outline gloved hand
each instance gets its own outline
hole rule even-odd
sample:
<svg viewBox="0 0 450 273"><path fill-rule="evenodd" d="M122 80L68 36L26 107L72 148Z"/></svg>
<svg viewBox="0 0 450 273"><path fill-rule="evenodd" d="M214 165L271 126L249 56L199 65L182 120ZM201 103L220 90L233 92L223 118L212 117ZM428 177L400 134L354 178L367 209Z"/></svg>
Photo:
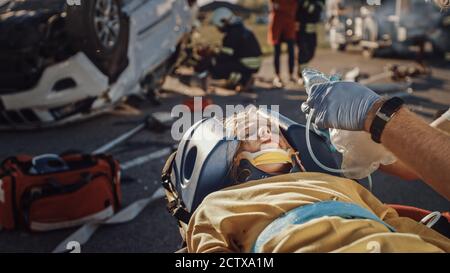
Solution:
<svg viewBox="0 0 450 273"><path fill-rule="evenodd" d="M363 131L365 121L369 112L374 104L382 98L371 90L357 83L349 82L333 81L319 71L309 69L305 69L302 73L305 81L305 86L309 96L307 101L302 106L302 111L309 115L314 109L312 120L319 128L332 128L353 131Z"/></svg>

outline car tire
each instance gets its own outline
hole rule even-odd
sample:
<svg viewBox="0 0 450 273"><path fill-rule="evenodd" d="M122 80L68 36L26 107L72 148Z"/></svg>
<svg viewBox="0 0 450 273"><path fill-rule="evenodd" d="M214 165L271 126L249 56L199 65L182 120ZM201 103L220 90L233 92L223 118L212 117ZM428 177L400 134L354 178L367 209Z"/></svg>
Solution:
<svg viewBox="0 0 450 273"><path fill-rule="evenodd" d="M67 6L66 28L72 47L77 51L81 51L85 53L90 60L98 67L100 71L109 77L110 82L114 82L125 68L128 64L128 56L129 30L130 26L129 19L121 10L121 0L92 0L88 1L83 1L81 5Z"/></svg>

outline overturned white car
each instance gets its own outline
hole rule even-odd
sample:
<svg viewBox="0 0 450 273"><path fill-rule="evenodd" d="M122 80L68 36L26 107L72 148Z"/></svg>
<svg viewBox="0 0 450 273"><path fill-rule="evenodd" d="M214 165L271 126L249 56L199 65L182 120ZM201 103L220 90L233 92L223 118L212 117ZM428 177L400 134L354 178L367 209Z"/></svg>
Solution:
<svg viewBox="0 0 450 273"><path fill-rule="evenodd" d="M189 37L193 25L196 9L195 0L5 0L0 0L0 127L31 128L42 127L63 123L102 112L131 94L143 94L159 86L166 75L176 63L183 44Z"/></svg>

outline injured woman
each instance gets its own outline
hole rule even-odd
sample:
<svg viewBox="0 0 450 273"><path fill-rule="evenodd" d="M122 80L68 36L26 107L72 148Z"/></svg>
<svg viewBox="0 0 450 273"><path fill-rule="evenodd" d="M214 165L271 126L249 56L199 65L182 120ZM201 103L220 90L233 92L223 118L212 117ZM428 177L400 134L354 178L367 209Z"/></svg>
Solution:
<svg viewBox="0 0 450 273"><path fill-rule="evenodd" d="M296 252L450 252L450 239L417 220L402 216L393 208L383 203L356 181L328 173L312 162L304 141L305 127L280 116L276 118L251 106L246 111L230 117L223 121L212 118L203 120L192 127L182 140L177 152L170 157L163 171L163 182L172 215L177 218L186 249L189 253L242 252L270 253L275 252L289 253ZM334 156L321 136L311 131L311 140L318 157L327 164L336 167L339 158ZM448 219L441 217L441 221L448 229Z"/></svg>

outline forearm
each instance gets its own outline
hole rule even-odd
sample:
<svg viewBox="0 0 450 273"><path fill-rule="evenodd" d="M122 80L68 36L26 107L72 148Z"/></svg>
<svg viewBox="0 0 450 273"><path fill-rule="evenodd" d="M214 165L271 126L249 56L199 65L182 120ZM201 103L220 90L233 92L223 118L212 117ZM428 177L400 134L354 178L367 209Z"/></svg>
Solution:
<svg viewBox="0 0 450 273"><path fill-rule="evenodd" d="M394 175L408 181L411 181L420 179L420 178L411 168L407 167L404 163L399 160L398 159L395 163L388 165L382 165L380 166L380 170L389 174Z"/></svg>
<svg viewBox="0 0 450 273"><path fill-rule="evenodd" d="M386 126L382 135L381 140L382 144L387 148L401 161L409 168L413 170L428 184L438 192L450 200L450 136L442 132L431 127L421 119L404 107L392 118L392 119ZM366 122L365 130L369 131L370 125L374 115L374 111L371 111ZM373 108L378 109L379 103Z"/></svg>
<svg viewBox="0 0 450 273"><path fill-rule="evenodd" d="M409 181L420 179L420 178L414 171L399 160L397 160L394 164L388 165L380 165L380 169L385 172L402 178ZM450 135L450 110L436 120L431 123L430 126L438 129Z"/></svg>

